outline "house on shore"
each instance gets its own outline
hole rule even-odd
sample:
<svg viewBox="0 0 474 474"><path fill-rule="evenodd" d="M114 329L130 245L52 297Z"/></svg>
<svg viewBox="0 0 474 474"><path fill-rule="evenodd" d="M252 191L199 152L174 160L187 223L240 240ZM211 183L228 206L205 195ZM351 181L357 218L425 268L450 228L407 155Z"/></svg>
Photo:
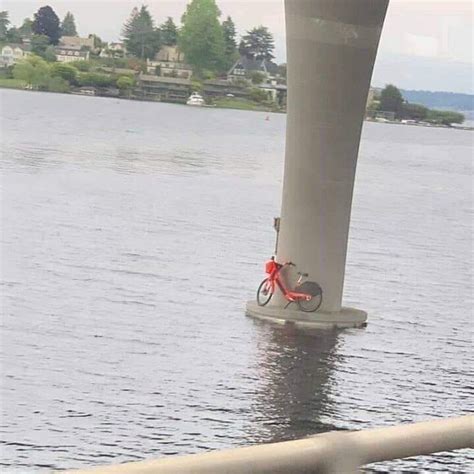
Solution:
<svg viewBox="0 0 474 474"><path fill-rule="evenodd" d="M7 67L12 66L26 57L31 54L31 49L29 45L19 44L11 44L6 44L1 47L0 56L0 67Z"/></svg>
<svg viewBox="0 0 474 474"><path fill-rule="evenodd" d="M99 56L102 58L124 58L126 53L125 43L119 42L111 42L101 49Z"/></svg>
<svg viewBox="0 0 474 474"><path fill-rule="evenodd" d="M249 87L254 87L262 90L266 92L268 99L280 107L285 108L286 104L287 86L283 84L284 80L280 76L278 66L270 60L250 58L243 54L234 64L227 73L227 80L229 84L243 83L247 83ZM252 84L252 76L259 72L263 81L258 84Z"/></svg>
<svg viewBox="0 0 474 474"><path fill-rule="evenodd" d="M269 99L277 105L282 108L286 108L287 98L287 86L283 84L278 84L274 79L268 83L263 83L258 85L258 88L266 92Z"/></svg>
<svg viewBox="0 0 474 474"><path fill-rule="evenodd" d="M87 48L90 50L94 49L94 37L83 38L78 36L62 36L59 41L59 45L57 46L62 46L67 48L78 49L78 50Z"/></svg>
<svg viewBox="0 0 474 474"><path fill-rule="evenodd" d="M89 60L90 52L81 48L73 47L60 46L54 48L56 59L59 62L66 63L78 61L85 61Z"/></svg>
<svg viewBox="0 0 474 474"><path fill-rule="evenodd" d="M192 91L192 87L190 79L184 78L167 77L145 74L140 74L137 79L137 86L133 92L134 99L161 101L179 103L186 103L187 100Z"/></svg>
<svg viewBox="0 0 474 474"><path fill-rule="evenodd" d="M150 74L155 74L156 76L180 78L185 79L190 79L192 75L192 68L185 61L184 55L177 46L166 46L165 44L155 56L153 60L147 59L147 72Z"/></svg>
<svg viewBox="0 0 474 474"><path fill-rule="evenodd" d="M241 98L246 98L248 95L247 87L228 80L222 79L204 80L203 87L203 92L206 97L215 98L230 96Z"/></svg>
<svg viewBox="0 0 474 474"><path fill-rule="evenodd" d="M234 80L245 79L249 80L254 73L261 73L266 81L278 78L278 66L274 63L265 59L260 59L250 58L244 55L242 55L233 65L229 70L226 77L230 80Z"/></svg>

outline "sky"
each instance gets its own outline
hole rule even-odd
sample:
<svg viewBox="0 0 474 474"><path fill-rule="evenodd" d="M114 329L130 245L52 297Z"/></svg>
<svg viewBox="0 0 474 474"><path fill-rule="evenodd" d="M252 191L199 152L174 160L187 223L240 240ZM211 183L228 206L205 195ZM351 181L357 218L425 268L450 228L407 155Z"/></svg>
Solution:
<svg viewBox="0 0 474 474"><path fill-rule="evenodd" d="M384 25L372 83L379 87L391 82L403 89L438 90L473 93L473 25L474 21L473 2L469 0L391 0ZM97 33L105 41L117 41L120 37L121 28L134 6L144 3L148 5L157 23L162 23L170 15L178 22L187 4L186 0L0 0L0 9L9 11L11 23L19 26L25 17L31 17L38 8L48 3L62 19L67 11L74 13L79 34ZM248 29L261 24L267 26L275 37L275 53L277 62L284 62L286 58L285 39L284 0L217 0L223 18L230 14L236 24L239 35Z"/></svg>

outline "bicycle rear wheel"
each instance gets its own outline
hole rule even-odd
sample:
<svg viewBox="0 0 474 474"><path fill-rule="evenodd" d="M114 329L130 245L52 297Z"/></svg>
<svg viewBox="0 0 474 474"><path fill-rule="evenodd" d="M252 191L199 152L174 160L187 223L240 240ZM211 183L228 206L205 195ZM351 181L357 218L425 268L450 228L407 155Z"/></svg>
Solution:
<svg viewBox="0 0 474 474"><path fill-rule="evenodd" d="M270 280L269 278L265 278L261 283L258 288L257 293L257 302L259 306L265 306L271 299L273 295Z"/></svg>
<svg viewBox="0 0 474 474"><path fill-rule="evenodd" d="M297 304L300 310L304 312L314 312L318 310L322 303L322 290L318 283L314 282L305 282L296 288L295 287L295 291L306 294L311 295L311 299L308 300L304 299L298 299Z"/></svg>
<svg viewBox="0 0 474 474"><path fill-rule="evenodd" d="M308 300L298 300L297 303L300 310L304 312L314 312L318 310L322 303L322 296L315 296Z"/></svg>

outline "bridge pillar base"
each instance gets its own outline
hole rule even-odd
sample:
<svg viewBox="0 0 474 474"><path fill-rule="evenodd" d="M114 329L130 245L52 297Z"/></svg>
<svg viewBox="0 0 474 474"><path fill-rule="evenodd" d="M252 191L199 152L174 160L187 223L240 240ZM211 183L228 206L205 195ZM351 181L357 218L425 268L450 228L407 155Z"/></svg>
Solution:
<svg viewBox="0 0 474 474"><path fill-rule="evenodd" d="M289 324L293 324L298 327L311 329L324 328L344 328L365 327L367 324L367 313L361 310L352 308L344 307L338 312L327 312L319 311L312 313L306 313L294 308L289 307L285 309L273 306L260 307L256 301L248 301L246 307L246 315L258 319L281 325Z"/></svg>

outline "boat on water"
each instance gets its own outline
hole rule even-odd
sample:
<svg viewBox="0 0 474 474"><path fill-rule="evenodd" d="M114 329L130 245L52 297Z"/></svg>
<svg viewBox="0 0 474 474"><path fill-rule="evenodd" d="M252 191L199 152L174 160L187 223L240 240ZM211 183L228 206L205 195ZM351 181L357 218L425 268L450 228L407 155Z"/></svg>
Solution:
<svg viewBox="0 0 474 474"><path fill-rule="evenodd" d="M204 106L205 104L203 97L198 93L197 92L193 92L188 99L186 103L187 105L198 106Z"/></svg>

